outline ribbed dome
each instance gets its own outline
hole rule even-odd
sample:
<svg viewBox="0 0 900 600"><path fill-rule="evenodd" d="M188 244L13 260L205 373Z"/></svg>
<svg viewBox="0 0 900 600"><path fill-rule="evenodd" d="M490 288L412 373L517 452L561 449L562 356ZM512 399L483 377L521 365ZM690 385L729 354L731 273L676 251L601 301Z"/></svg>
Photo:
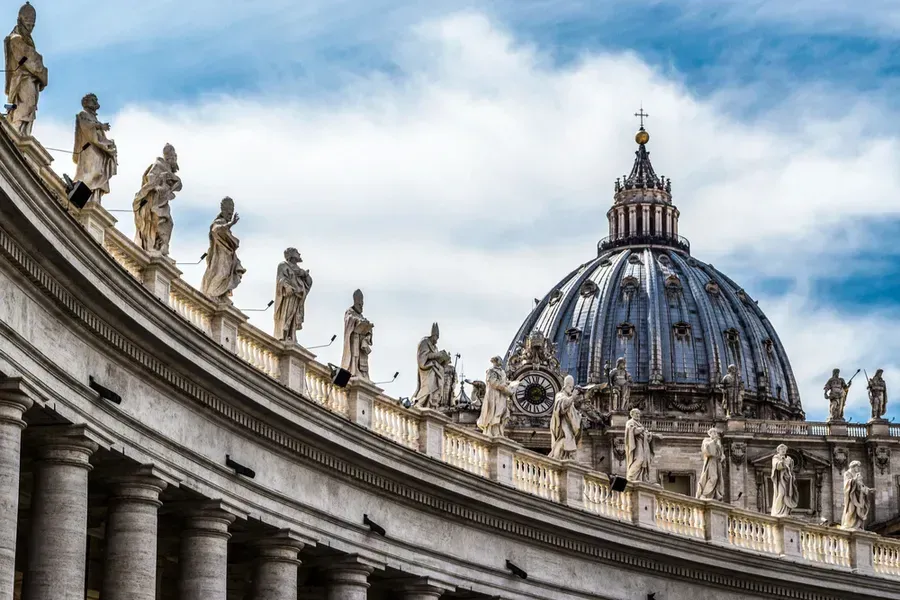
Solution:
<svg viewBox="0 0 900 600"><path fill-rule="evenodd" d="M644 144L640 144L633 171L641 177L628 177L622 185L617 181L614 203L609 213L610 235L598 244L598 256L569 274L540 301L519 330L508 351L507 364L511 371L524 370L523 349L540 343L559 360L559 371L573 375L579 385L603 382L618 357L625 357L634 383L632 394L649 413L697 413L713 417L722 398L720 380L730 364L737 365L744 383L745 414L762 418L802 418L799 394L787 355L772 325L754 301L740 287L716 269L691 257L688 242L677 234L678 209L671 203L671 186L653 173Z"/></svg>

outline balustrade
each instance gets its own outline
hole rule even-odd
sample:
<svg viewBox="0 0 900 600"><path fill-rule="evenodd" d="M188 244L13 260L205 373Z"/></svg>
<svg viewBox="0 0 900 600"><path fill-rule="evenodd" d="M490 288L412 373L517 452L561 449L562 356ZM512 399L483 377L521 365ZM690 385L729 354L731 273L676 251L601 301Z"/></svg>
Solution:
<svg viewBox="0 0 900 600"><path fill-rule="evenodd" d="M143 266L134 255L137 248L126 239L122 240L124 236L111 234L111 232L119 233L113 229L105 235L103 243L104 248L112 257L119 264L135 278L141 281Z"/></svg>
<svg viewBox="0 0 900 600"><path fill-rule="evenodd" d="M267 343L267 340L256 332L252 331L251 326L244 324L238 334L235 348L238 356L261 371L274 378L279 377L279 359L276 353L278 350L273 344Z"/></svg>
<svg viewBox="0 0 900 600"><path fill-rule="evenodd" d="M700 538L705 538L705 526L704 509L702 503L691 502L686 498L678 499L668 496L657 495L656 500L655 522L660 529L682 535Z"/></svg>
<svg viewBox="0 0 900 600"><path fill-rule="evenodd" d="M376 433L412 449L418 450L419 444L419 427L418 420L412 413L401 406L383 398L377 398L373 406L372 429Z"/></svg>
<svg viewBox="0 0 900 600"><path fill-rule="evenodd" d="M823 530L803 529L800 533L800 540L801 552L804 559L814 562L850 567L850 546L849 539L844 535Z"/></svg>
<svg viewBox="0 0 900 600"><path fill-rule="evenodd" d="M612 491L608 479L590 475L584 477L583 488L583 500L585 509L590 512L617 520L630 522L632 518L632 495L630 490L619 492Z"/></svg>
<svg viewBox="0 0 900 600"><path fill-rule="evenodd" d="M873 546L873 568L876 573L896 576L900 577L900 543L885 540L877 542Z"/></svg>
<svg viewBox="0 0 900 600"><path fill-rule="evenodd" d="M467 432L448 429L444 429L443 440L442 460L454 466L483 477L489 477L489 448L487 444L483 443Z"/></svg>
<svg viewBox="0 0 900 600"><path fill-rule="evenodd" d="M741 514L729 514L728 519L728 540L729 544L761 552L780 554L782 550L781 538L777 521Z"/></svg>
<svg viewBox="0 0 900 600"><path fill-rule="evenodd" d="M209 301L204 298L198 298L199 293L183 284L178 286L174 280L170 290L169 301L169 306L189 322L210 336L211 332L211 309L204 304L209 305Z"/></svg>
<svg viewBox="0 0 900 600"><path fill-rule="evenodd" d="M526 451L515 454L514 461L513 482L516 489L556 502L560 502L560 477L559 470L549 463L546 457Z"/></svg>

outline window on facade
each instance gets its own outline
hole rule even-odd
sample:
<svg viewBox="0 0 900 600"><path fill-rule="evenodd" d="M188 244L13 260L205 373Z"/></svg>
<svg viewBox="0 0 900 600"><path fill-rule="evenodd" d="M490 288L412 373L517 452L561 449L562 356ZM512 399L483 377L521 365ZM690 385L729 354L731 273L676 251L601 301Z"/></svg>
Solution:
<svg viewBox="0 0 900 600"><path fill-rule="evenodd" d="M679 322L674 325L674 333L677 338L685 338L689 337L690 333L690 325L683 322Z"/></svg>
<svg viewBox="0 0 900 600"><path fill-rule="evenodd" d="M660 473L661 483L664 489L673 492L693 496L695 491L693 488L693 474L667 472L669 473Z"/></svg>
<svg viewBox="0 0 900 600"><path fill-rule="evenodd" d="M634 325L627 323L621 323L617 328L618 335L621 337L632 337L634 334Z"/></svg>

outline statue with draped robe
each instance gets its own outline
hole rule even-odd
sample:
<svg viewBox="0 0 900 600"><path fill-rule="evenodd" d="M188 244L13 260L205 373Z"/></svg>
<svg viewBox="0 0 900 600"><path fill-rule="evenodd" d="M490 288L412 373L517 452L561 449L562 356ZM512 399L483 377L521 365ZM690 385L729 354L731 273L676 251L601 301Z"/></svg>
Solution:
<svg viewBox="0 0 900 600"><path fill-rule="evenodd" d="M505 437L505 426L510 416L510 400L518 387L519 381L509 381L502 365L502 358L494 355L491 359L491 366L486 372L485 391L478 420L476 424L483 433L491 437Z"/></svg>
<svg viewBox="0 0 900 600"><path fill-rule="evenodd" d="M206 269L201 284L201 292L215 302L229 302L233 291L240 283L243 275L246 271L236 253L239 246L239 239L231 232L232 228L239 220L239 216L235 211L234 202L230 197L226 197L221 202L219 213L210 226L209 233L210 246L206 258Z"/></svg>
<svg viewBox="0 0 900 600"><path fill-rule="evenodd" d="M284 251L284 261L278 267L276 275L276 283L274 321L274 336L281 340L297 342L296 332L302 329L305 313L305 303L313 282L308 270L301 268L298 263L303 261L297 248L290 247Z"/></svg>
<svg viewBox="0 0 900 600"><path fill-rule="evenodd" d="M566 375L562 389L555 395L550 424L551 445L550 458L562 460L573 460L582 436L582 416L577 405L583 400L581 391L576 388L573 376Z"/></svg>
<svg viewBox="0 0 900 600"><path fill-rule="evenodd" d="M860 461L852 461L843 477L843 496L844 502L840 528L850 530L864 529L870 510L870 495L874 494L875 490L863 484Z"/></svg>
<svg viewBox="0 0 900 600"><path fill-rule="evenodd" d="M883 421L883 417L886 411L887 403L887 393L886 384L883 378L883 369L878 369L873 377L868 381L867 388L869 398L872 411L872 421Z"/></svg>
<svg viewBox="0 0 900 600"><path fill-rule="evenodd" d="M142 186L135 196L133 204L136 231L135 243L148 252L158 252L168 257L173 224L169 203L174 199L175 193L182 190L182 179L176 174L179 170L175 148L170 144L166 144L162 152L163 156L158 158L145 171L142 178Z"/></svg>
<svg viewBox="0 0 900 600"><path fill-rule="evenodd" d="M433 323L431 335L422 339L417 348L418 386L412 400L416 407L435 409L440 407L444 389L445 366L450 362L451 357L448 352L437 349L437 343L439 339L439 330L438 323Z"/></svg>
<svg viewBox="0 0 900 600"><path fill-rule="evenodd" d="M372 346L373 324L363 316L364 297L362 291L358 289L353 293L353 305L345 311L344 320L343 350L341 367L350 372L352 376L370 381L368 359Z"/></svg>
<svg viewBox="0 0 900 600"><path fill-rule="evenodd" d="M75 181L81 181L92 191L91 200L100 203L102 196L110 192L109 184L110 180L117 172L117 149L114 141L107 138L106 133L110 128L109 123L101 123L96 115L100 107L96 94L90 93L82 98L82 110L76 117L75 140L73 154L73 161L76 165Z"/></svg>
<svg viewBox="0 0 900 600"><path fill-rule="evenodd" d="M5 67L5 92L9 103L12 107L7 114L8 121L21 136L31 136L37 109L40 92L44 90L48 83L48 72L43 63L42 55L36 51L32 34L36 21L36 11L28 2L19 9L17 24L4 41Z"/></svg>
<svg viewBox="0 0 900 600"><path fill-rule="evenodd" d="M721 382L724 394L723 401L723 407L726 414L726 418L738 418L743 417L743 401L744 385L741 377L736 365L732 364L727 367L727 372Z"/></svg>
<svg viewBox="0 0 900 600"><path fill-rule="evenodd" d="M791 511L797 507L799 497L799 493L794 472L794 459L787 454L788 446L781 444L777 448L772 460L771 478L773 483L773 497L771 509L771 515L775 517L785 517L790 515Z"/></svg>
<svg viewBox="0 0 900 600"><path fill-rule="evenodd" d="M725 456L719 432L716 428L710 428L708 432L708 437L701 443L701 451L703 459L703 464L697 487L696 498L722 501L724 495L724 470Z"/></svg>
<svg viewBox="0 0 900 600"><path fill-rule="evenodd" d="M627 468L626 479L632 481L650 482L650 468L655 454L655 435L647 429L640 421L641 411L635 408L630 411L630 417L625 426L625 442L626 464Z"/></svg>

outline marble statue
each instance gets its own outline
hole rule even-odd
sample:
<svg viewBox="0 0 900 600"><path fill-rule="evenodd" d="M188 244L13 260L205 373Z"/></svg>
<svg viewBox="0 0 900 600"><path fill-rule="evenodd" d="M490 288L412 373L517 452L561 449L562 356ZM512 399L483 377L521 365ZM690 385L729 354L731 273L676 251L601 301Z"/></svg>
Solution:
<svg viewBox="0 0 900 600"><path fill-rule="evenodd" d="M784 517L789 516L792 510L797 506L799 495L794 472L794 459L787 454L788 447L781 443L777 448L772 460L771 478L773 483L773 496L771 508L771 515L775 517Z"/></svg>
<svg viewBox="0 0 900 600"><path fill-rule="evenodd" d="M630 411L630 417L625 426L625 442L626 464L627 468L626 475L627 480L632 481L650 482L650 468L654 455L655 435L644 427L640 421L641 411L635 408Z"/></svg>
<svg viewBox="0 0 900 600"><path fill-rule="evenodd" d="M724 473L725 455L721 441L719 432L715 427L708 430L708 437L701 443L701 451L703 459L703 464L697 487L696 497L702 499L717 500L721 501L724 497Z"/></svg>
<svg viewBox="0 0 900 600"><path fill-rule="evenodd" d="M353 294L353 305L345 311L344 322L343 350L341 367L350 372L352 376L366 380L370 380L368 358L372 348L373 329L375 325L363 316L364 298L363 292L358 289Z"/></svg>
<svg viewBox="0 0 900 600"><path fill-rule="evenodd" d="M235 212L234 202L230 197L226 197L221 202L219 213L210 226L209 233L210 246L206 258L207 266L201 284L201 291L212 300L219 302L229 302L233 291L240 283L245 270L236 254L239 244L238 238L232 233L231 229L239 220L239 215Z"/></svg>
<svg viewBox="0 0 900 600"><path fill-rule="evenodd" d="M313 282L308 270L301 268L298 263L303 261L297 248L289 247L284 252L284 261L277 267L274 318L274 336L280 340L297 342L296 332L302 329L305 315L305 303L312 286Z"/></svg>
<svg viewBox="0 0 900 600"><path fill-rule="evenodd" d="M21 136L31 136L32 129L36 114L40 92L44 90L48 83L48 72L43 63L42 55L36 51L32 35L36 20L36 10L28 2L19 9L17 24L4 40L5 68L6 72L5 91L9 103L13 108L9 109L7 119Z"/></svg>
<svg viewBox="0 0 900 600"><path fill-rule="evenodd" d="M609 371L608 377L612 393L612 404L611 409L614 411L624 411L630 409L630 394L633 383L632 378L626 367L626 360L623 356L617 359L615 368Z"/></svg>
<svg viewBox="0 0 900 600"><path fill-rule="evenodd" d="M736 365L732 364L727 367L727 372L721 381L723 388L723 406L727 418L738 417L743 416L743 401L744 385L741 377Z"/></svg>
<svg viewBox="0 0 900 600"><path fill-rule="evenodd" d="M826 383L824 387L824 396L829 402L829 414L828 421L844 421L844 410L846 399L850 386L844 379L840 377L840 370L836 368L833 371L833 375Z"/></svg>
<svg viewBox="0 0 900 600"><path fill-rule="evenodd" d="M509 381L502 365L502 357L494 356L491 360L491 366L486 372L485 384L486 388L480 414L476 424L483 433L491 437L505 437L505 426L510 416L510 401L518 386L520 381Z"/></svg>
<svg viewBox="0 0 900 600"><path fill-rule="evenodd" d="M182 182L177 173L179 169L175 149L171 144L166 144L160 157L145 170L142 179L142 186L135 196L133 203L136 232L135 243L148 252L158 252L168 257L173 224L169 203L174 199L175 193L182 190Z"/></svg>
<svg viewBox="0 0 900 600"><path fill-rule="evenodd" d="M843 493L844 503L840 527L843 529L852 530L864 529L870 508L870 495L874 494L875 490L864 485L862 480L861 465L859 461L852 461L844 473L843 486Z"/></svg>
<svg viewBox="0 0 900 600"><path fill-rule="evenodd" d="M418 387L412 399L415 405L420 408L428 408L435 409L440 406L444 390L444 379L445 373L444 368L450 361L450 354L443 350L438 350L437 345L439 338L439 330L438 323L433 323L431 335L424 338L420 341L417 350L418 378Z"/></svg>
<svg viewBox="0 0 900 600"><path fill-rule="evenodd" d="M868 394L872 410L872 420L883 420L883 416L886 412L887 402L887 393L886 384L883 378L883 369L877 369L875 374L868 382L867 386Z"/></svg>
<svg viewBox="0 0 900 600"><path fill-rule="evenodd" d="M474 409L481 409L486 393L486 383L479 380L464 380L472 386L471 401L470 406Z"/></svg>
<svg viewBox="0 0 900 600"><path fill-rule="evenodd" d="M455 366L450 362L444 365L444 384L441 399L440 407L445 409L451 407L454 402L454 392L457 382L457 374Z"/></svg>
<svg viewBox="0 0 900 600"><path fill-rule="evenodd" d="M581 398L581 392L576 388L573 376L566 375L562 389L555 396L553 409L550 422L551 450L548 457L561 460L573 460L582 435L582 417L578 405Z"/></svg>
<svg viewBox="0 0 900 600"><path fill-rule="evenodd" d="M96 116L100 107L96 94L89 93L82 98L82 110L76 117L75 139L73 155L73 162L77 163L75 180L83 182L92 191L91 200L100 203L102 196L110 192L109 181L117 172L117 149L114 141L107 138L106 133L110 128L109 123L101 123Z"/></svg>

